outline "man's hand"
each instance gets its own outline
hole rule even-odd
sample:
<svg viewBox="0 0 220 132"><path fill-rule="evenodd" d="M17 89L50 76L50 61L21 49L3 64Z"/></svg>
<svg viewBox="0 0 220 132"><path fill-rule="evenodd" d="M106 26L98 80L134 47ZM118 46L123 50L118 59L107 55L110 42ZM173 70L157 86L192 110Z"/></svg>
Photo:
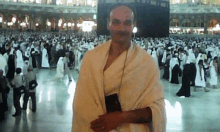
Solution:
<svg viewBox="0 0 220 132"><path fill-rule="evenodd" d="M111 113L110 113L102 115L99 116L98 119L95 120L90 123L91 125L90 129L91 128L94 132L108 132L116 128L122 124L124 123L125 119L124 115L123 113L125 112L113 112Z"/></svg>

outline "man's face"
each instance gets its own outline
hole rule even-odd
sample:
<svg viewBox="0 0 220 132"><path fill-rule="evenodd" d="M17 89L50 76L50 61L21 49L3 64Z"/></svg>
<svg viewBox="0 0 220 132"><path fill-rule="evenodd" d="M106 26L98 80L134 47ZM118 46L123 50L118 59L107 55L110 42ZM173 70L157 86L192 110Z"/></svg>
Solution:
<svg viewBox="0 0 220 132"><path fill-rule="evenodd" d="M110 19L108 24L108 28L111 34L112 40L117 42L122 43L128 41L130 41L130 37L131 38L134 25L133 24L134 18L133 13L129 8L124 6L121 6L117 8L112 10L110 14Z"/></svg>

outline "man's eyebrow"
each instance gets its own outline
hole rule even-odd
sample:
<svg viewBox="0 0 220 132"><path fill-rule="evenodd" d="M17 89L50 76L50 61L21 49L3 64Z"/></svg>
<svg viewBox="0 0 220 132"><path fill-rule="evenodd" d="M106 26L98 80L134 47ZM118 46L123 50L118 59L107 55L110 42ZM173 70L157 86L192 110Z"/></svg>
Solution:
<svg viewBox="0 0 220 132"><path fill-rule="evenodd" d="M128 19L124 22L132 22L132 19Z"/></svg>
<svg viewBox="0 0 220 132"><path fill-rule="evenodd" d="M121 21L119 19L115 18L111 19L115 21Z"/></svg>

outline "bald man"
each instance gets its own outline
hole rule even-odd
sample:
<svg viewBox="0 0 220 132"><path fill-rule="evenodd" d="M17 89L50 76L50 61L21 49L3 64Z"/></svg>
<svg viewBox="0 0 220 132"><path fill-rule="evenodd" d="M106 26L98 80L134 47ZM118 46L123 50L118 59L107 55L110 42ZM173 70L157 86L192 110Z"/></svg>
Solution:
<svg viewBox="0 0 220 132"><path fill-rule="evenodd" d="M151 56L144 51L143 49L136 45L131 43L132 31L134 27L135 17L134 11L130 6L118 4L110 8L107 27L111 34L112 39L87 52L83 58L78 80L76 88L73 106L73 120L72 131L77 132L148 132L152 130L156 132L165 132L166 120L164 104L164 96L162 88L159 82L159 71L156 64ZM153 123L153 127L149 126Z"/></svg>

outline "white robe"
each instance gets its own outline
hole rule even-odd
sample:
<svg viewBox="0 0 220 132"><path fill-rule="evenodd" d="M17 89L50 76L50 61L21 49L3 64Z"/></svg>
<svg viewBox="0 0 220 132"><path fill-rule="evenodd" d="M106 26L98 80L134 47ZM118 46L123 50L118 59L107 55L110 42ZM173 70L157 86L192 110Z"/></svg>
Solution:
<svg viewBox="0 0 220 132"><path fill-rule="evenodd" d="M73 117L72 132L93 132L90 128L90 124L93 120L97 119L99 115L106 114L105 97L105 91L109 89L116 88L119 86L122 73L122 70L126 54L124 51L111 65L107 70L103 72L106 62L108 58L108 53L110 46L111 41L109 41L97 47L93 50L86 52L85 56L82 61L82 66L79 75L75 92L73 107ZM159 71L152 57L137 45L135 46L132 44L128 51L127 58L127 63L125 67L124 75L119 96L122 109L122 111L127 111L149 107L151 108L152 112L152 120L153 128L155 132L165 132L166 121L163 90L159 81ZM150 128L148 124L124 124L118 128L121 130L113 130L110 132L150 132Z"/></svg>
<svg viewBox="0 0 220 132"><path fill-rule="evenodd" d="M17 50L16 53L16 58L17 56L16 61L16 68L19 68L23 69L24 63L22 53L20 50Z"/></svg>
<svg viewBox="0 0 220 132"><path fill-rule="evenodd" d="M75 53L75 69L80 70L81 64L81 59L80 61L81 53L79 50L76 50Z"/></svg>
<svg viewBox="0 0 220 132"><path fill-rule="evenodd" d="M170 62L169 73L169 82L171 82L172 76L172 72L173 68L177 63L179 66L179 62L177 58L171 58Z"/></svg>
<svg viewBox="0 0 220 132"><path fill-rule="evenodd" d="M3 57L1 53L0 56L0 69L3 70L3 76L7 75L6 74L6 70L5 72L6 69L7 63L7 60L6 62L4 55Z"/></svg>
<svg viewBox="0 0 220 132"><path fill-rule="evenodd" d="M42 54L42 65L41 66L45 68L49 68L50 66L49 67L48 55L47 51L44 47Z"/></svg>
<svg viewBox="0 0 220 132"><path fill-rule="evenodd" d="M152 56L156 64L158 65L158 60L157 53L154 49L154 51L152 51Z"/></svg>
<svg viewBox="0 0 220 132"><path fill-rule="evenodd" d="M216 72L215 67L213 64L213 60L210 64L211 68L210 66L210 85L217 85L218 77Z"/></svg>
<svg viewBox="0 0 220 132"><path fill-rule="evenodd" d="M195 59L195 55L192 50L193 49L189 49L189 54L188 59L190 60L187 60L191 63L194 63L196 58Z"/></svg>
<svg viewBox="0 0 220 132"><path fill-rule="evenodd" d="M63 57L60 57L57 64L56 73L55 78L60 78L64 77L64 64Z"/></svg>
<svg viewBox="0 0 220 132"><path fill-rule="evenodd" d="M166 49L163 54L162 61L162 63L165 63L166 61L166 51L167 53Z"/></svg>
<svg viewBox="0 0 220 132"><path fill-rule="evenodd" d="M181 60L180 68L183 72L184 66L186 64L187 58L186 54L183 53L181 56L180 60Z"/></svg>
<svg viewBox="0 0 220 132"><path fill-rule="evenodd" d="M201 76L200 73L199 66L200 65L196 64L196 68L197 72L196 71L195 85L196 86L206 87L206 84L204 76L204 70L202 67L201 72ZM202 80L201 78L202 75Z"/></svg>

